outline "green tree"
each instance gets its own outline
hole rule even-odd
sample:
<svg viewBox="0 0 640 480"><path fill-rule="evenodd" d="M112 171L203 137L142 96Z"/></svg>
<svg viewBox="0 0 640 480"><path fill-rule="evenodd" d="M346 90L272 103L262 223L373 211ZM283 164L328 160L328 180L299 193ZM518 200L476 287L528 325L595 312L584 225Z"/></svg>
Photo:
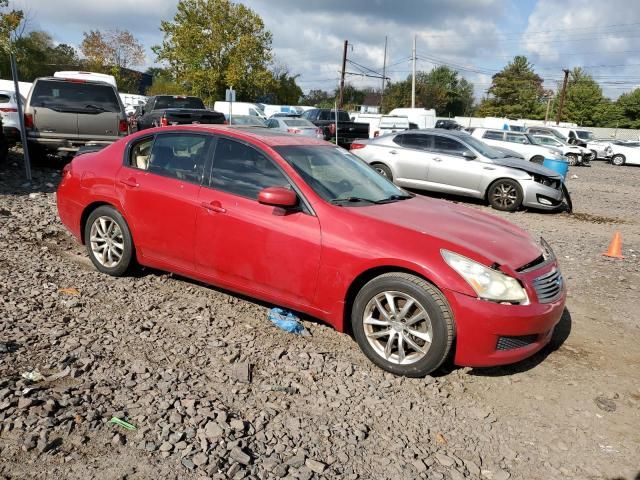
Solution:
<svg viewBox="0 0 640 480"><path fill-rule="evenodd" d="M302 104L324 108L328 108L334 104L335 96L329 92L319 89L312 89L306 94L302 96L301 102Z"/></svg>
<svg viewBox="0 0 640 480"><path fill-rule="evenodd" d="M621 95L618 99L616 103L620 111L622 118L620 118L620 126L627 128L640 128L640 87L630 92Z"/></svg>
<svg viewBox="0 0 640 480"><path fill-rule="evenodd" d="M626 126L626 120L624 116L623 110L617 102L612 102L609 98L604 97L599 105L593 110L593 126L614 128Z"/></svg>
<svg viewBox="0 0 640 480"><path fill-rule="evenodd" d="M477 116L494 116L516 118L526 118L535 119L544 118L545 105L542 101L544 93L542 85L544 80L534 72L532 64L523 56L517 56L507 64L503 70L493 75L492 84L488 91L491 97L482 101L477 110Z"/></svg>
<svg viewBox="0 0 640 480"><path fill-rule="evenodd" d="M13 42L15 39L15 33L22 22L24 18L24 14L22 10L17 10L9 9L9 0L0 0L0 50L7 52L11 50Z"/></svg>
<svg viewBox="0 0 640 480"><path fill-rule="evenodd" d="M454 116L468 114L473 106L473 86L465 79L459 76L458 72L446 66L439 66L428 72L416 72L416 107L435 109L437 114L441 116ZM406 80L389 84L385 91L383 111L387 112L394 108L410 106L411 98L411 79L409 75Z"/></svg>
<svg viewBox="0 0 640 480"><path fill-rule="evenodd" d="M225 89L232 85L237 92L238 100L252 100L266 91L273 81L273 75L268 69L268 65L272 58L271 49L271 33L266 30L263 21L255 12L243 5L233 3L229 0L180 0L173 21L162 21L160 28L164 35L162 44L152 48L158 60L166 63L172 75L176 79L191 92L210 102L224 98Z"/></svg>

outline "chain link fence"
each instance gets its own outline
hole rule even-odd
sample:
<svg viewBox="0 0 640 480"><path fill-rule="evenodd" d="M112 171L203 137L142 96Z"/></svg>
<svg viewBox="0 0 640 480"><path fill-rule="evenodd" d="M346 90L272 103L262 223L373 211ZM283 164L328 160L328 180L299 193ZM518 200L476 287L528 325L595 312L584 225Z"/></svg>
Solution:
<svg viewBox="0 0 640 480"><path fill-rule="evenodd" d="M579 127L592 132L596 138L603 139L631 140L640 141L640 130L638 129L607 128L585 127Z"/></svg>

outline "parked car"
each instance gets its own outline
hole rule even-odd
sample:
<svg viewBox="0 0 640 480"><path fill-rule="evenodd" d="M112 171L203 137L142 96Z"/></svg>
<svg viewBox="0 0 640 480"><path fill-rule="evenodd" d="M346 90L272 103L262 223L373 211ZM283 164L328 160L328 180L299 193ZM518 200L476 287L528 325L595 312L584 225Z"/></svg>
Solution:
<svg viewBox="0 0 640 480"><path fill-rule="evenodd" d="M471 135L492 146L503 147L517 152L523 155L525 159L535 163L542 164L545 158L563 158L562 151L554 147L550 147L538 145L534 140L528 137L525 133L509 131L480 128L475 128Z"/></svg>
<svg viewBox="0 0 640 480"><path fill-rule="evenodd" d="M20 125L17 104L16 95L14 91L0 90L0 117L2 121L2 128L4 135L5 142L10 146L14 145L21 142ZM24 97L21 97L23 108L26 102Z"/></svg>
<svg viewBox="0 0 640 480"><path fill-rule="evenodd" d="M629 165L640 165L640 147L633 145L627 145L612 143L611 146L611 152L610 163L616 166Z"/></svg>
<svg viewBox="0 0 640 480"><path fill-rule="evenodd" d="M43 77L35 80L26 101L24 118L27 138L31 154L41 158L46 152L67 155L76 152L80 146L89 144L96 145L108 145L129 132L128 124L122 103L115 87L109 83L103 82L51 77Z"/></svg>
<svg viewBox="0 0 640 480"><path fill-rule="evenodd" d="M593 154L593 160L597 159L608 160L611 156L612 152L611 145L612 141L609 139L592 139L587 142L587 147Z"/></svg>
<svg viewBox="0 0 640 480"><path fill-rule="evenodd" d="M435 128L445 129L450 130L463 130L463 127L456 122L455 120L445 119L438 119L435 124Z"/></svg>
<svg viewBox="0 0 640 480"><path fill-rule="evenodd" d="M556 172L536 164L507 156L472 136L461 132L434 129L403 132L353 144L352 151L382 175L400 186L472 197L486 200L495 210L514 211L523 206L546 210L555 210L562 206L565 196L561 177Z"/></svg>
<svg viewBox="0 0 640 480"><path fill-rule="evenodd" d="M266 127L267 124L262 118L248 115L233 115L230 120L228 116L225 116L225 120L227 124L260 127Z"/></svg>
<svg viewBox="0 0 640 480"><path fill-rule="evenodd" d="M207 109L200 98L193 96L171 95L159 95L150 97L146 104L143 107L142 114L138 119L137 124L138 130L146 129L158 126L163 126L185 124L221 124L225 122L225 117L223 113Z"/></svg>
<svg viewBox="0 0 640 480"><path fill-rule="evenodd" d="M232 117L236 115L247 115L257 117L265 120L268 118L258 104L246 102L236 102L216 101L214 104L214 110L222 113L227 116L231 115Z"/></svg>
<svg viewBox="0 0 640 480"><path fill-rule="evenodd" d="M315 125L323 129L325 140L331 140L336 138L336 126L337 132L338 145L348 149L352 142L356 140L369 138L369 125L365 123L352 122L347 112L342 110L326 109L312 109L304 112L301 117L310 121Z"/></svg>
<svg viewBox="0 0 640 480"><path fill-rule="evenodd" d="M484 366L512 363L532 355L548 343L565 307L566 288L554 253L544 240L537 241L513 224L477 210L408 193L391 183L349 152L321 140L267 130L211 125L184 125L141 131L100 151L78 156L64 168L57 194L57 206L61 221L86 248L91 261L100 272L122 277L134 263L170 271L318 318L342 331L351 330L364 354L377 365L394 374L418 377L434 372L452 352L457 365Z"/></svg>
<svg viewBox="0 0 640 480"><path fill-rule="evenodd" d="M527 133L534 135L540 135L553 136L566 143L588 149L590 151L594 151L588 145L590 141L594 140L594 137L591 131L571 127L549 126L533 126L527 128ZM595 155L590 158L586 158L587 161L593 160L597 157Z"/></svg>
<svg viewBox="0 0 640 480"><path fill-rule="evenodd" d="M541 135L529 135L529 138L533 138L539 145L556 148L561 151L563 155L567 158L569 165L573 166L584 162L588 163L589 159L593 156L592 152L583 147L579 147L575 145L571 145L553 136Z"/></svg>
<svg viewBox="0 0 640 480"><path fill-rule="evenodd" d="M267 122L267 127L276 130L293 134L298 134L315 138L324 139L324 134L322 128L318 127L308 120L296 117L280 117L272 116Z"/></svg>

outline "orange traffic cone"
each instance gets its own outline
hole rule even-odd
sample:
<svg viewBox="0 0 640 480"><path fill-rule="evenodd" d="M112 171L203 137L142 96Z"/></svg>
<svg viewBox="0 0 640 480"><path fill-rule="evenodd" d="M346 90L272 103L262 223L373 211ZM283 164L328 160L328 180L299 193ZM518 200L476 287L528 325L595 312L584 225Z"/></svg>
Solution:
<svg viewBox="0 0 640 480"><path fill-rule="evenodd" d="M615 233L611 241L608 249L606 253L603 253L603 255L608 257L621 259L625 258L622 255L622 238L620 232L615 232Z"/></svg>

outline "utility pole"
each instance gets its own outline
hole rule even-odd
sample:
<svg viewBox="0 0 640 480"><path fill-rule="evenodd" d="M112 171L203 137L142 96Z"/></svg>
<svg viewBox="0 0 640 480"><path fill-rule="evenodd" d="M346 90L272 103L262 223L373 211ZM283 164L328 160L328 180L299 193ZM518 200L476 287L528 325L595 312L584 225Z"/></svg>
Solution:
<svg viewBox="0 0 640 480"><path fill-rule="evenodd" d="M383 113L383 107L384 93L385 85L386 69L386 65L387 43L387 36L385 36L385 42L384 51L383 64L382 85L381 95L380 100L380 112L378 113Z"/></svg>
<svg viewBox="0 0 640 480"><path fill-rule="evenodd" d="M346 62L347 56L348 40L345 40L344 45L342 65L340 85L338 108L342 109L343 105L344 82L345 76Z"/></svg>
<svg viewBox="0 0 640 480"><path fill-rule="evenodd" d="M546 125L548 120L551 102L552 96L549 94L547 98L547 105L546 109L545 118L544 124Z"/></svg>
<svg viewBox="0 0 640 480"><path fill-rule="evenodd" d="M416 72L416 36L414 33L413 45L412 62L413 60L412 73L412 89L411 104L411 108L415 108L415 94Z"/></svg>
<svg viewBox="0 0 640 480"><path fill-rule="evenodd" d="M569 73L569 69L563 69L564 75L563 85L559 102L559 106L556 119L556 125L560 125L559 124L561 120L564 103L567 85Z"/></svg>

